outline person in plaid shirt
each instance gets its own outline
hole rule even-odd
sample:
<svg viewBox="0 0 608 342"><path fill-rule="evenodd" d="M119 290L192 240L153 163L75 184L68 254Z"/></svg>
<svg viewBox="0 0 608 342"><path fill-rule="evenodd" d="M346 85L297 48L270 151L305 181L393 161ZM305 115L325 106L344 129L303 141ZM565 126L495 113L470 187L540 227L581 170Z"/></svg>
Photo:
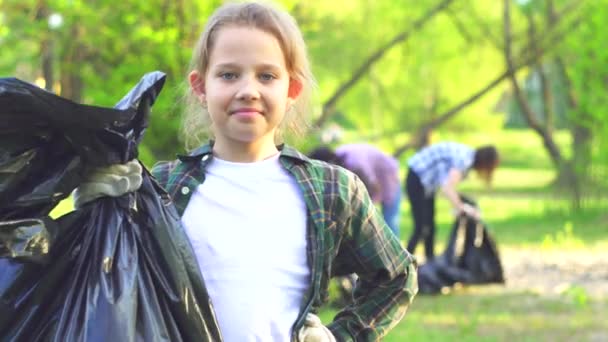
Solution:
<svg viewBox="0 0 608 342"><path fill-rule="evenodd" d="M417 292L416 263L412 255L403 249L374 206L361 180L348 170L319 161L310 159L282 141L282 132L288 128L297 129L305 114L310 112L310 94L314 83L300 30L290 15L267 4L251 3L225 3L210 17L195 49L189 81L194 108L185 118L185 131L188 138L196 138L201 130L209 127L212 138L209 142L172 162L161 162L152 169L153 175L171 196L202 273L223 341L376 341L386 335L402 318ZM353 302L341 310L327 327L314 315L327 298L330 277L356 273L359 279L353 294ZM81 205L88 199L105 194L116 195L118 191L103 192L108 188L115 189L116 175L106 178L96 178L79 188ZM109 167L107 174L118 168L130 169L119 165Z"/></svg>
<svg viewBox="0 0 608 342"><path fill-rule="evenodd" d="M420 239L424 238L425 255L428 262L434 258L434 246L435 224L434 216L435 206L435 193L440 189L452 205L455 213L459 214L463 212L472 217L479 218L480 214L476 208L461 201L456 189L457 184L465 178L471 169L476 170L479 176L489 184L493 173L499 162L499 156L496 148L492 145L484 146L475 149L463 144L452 142L442 142L425 147L412 156L408 161L409 170L406 180L406 190L410 204L414 226L413 232L408 242L407 249L413 253Z"/></svg>

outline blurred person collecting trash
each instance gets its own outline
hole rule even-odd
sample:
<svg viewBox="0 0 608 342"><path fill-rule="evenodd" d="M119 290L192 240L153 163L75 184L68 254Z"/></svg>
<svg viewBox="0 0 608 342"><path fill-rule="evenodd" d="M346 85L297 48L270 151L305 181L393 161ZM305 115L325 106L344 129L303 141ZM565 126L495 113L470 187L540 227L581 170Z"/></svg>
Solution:
<svg viewBox="0 0 608 342"><path fill-rule="evenodd" d="M199 265L223 339L227 341L375 341L386 335L402 318L417 292L416 266L413 256L404 249L381 217L377 214L361 180L351 172L327 163L310 159L282 141L282 133L287 129L299 129L310 108L310 96L314 81L310 70L305 43L294 19L284 11L264 3L225 3L210 17L195 48L188 80L196 110L187 114L184 127L188 138L198 137L202 129L208 129L213 140L172 162L160 162L151 172L171 196ZM112 166L93 173L76 191L76 207L101 196L114 196L136 189L138 171L127 166ZM327 297L330 277L356 273L360 280L354 292L355 303L342 309L327 327L314 315Z"/></svg>
<svg viewBox="0 0 608 342"><path fill-rule="evenodd" d="M399 161L371 144L361 143L339 145L333 152L331 148L325 146L321 146L313 150L308 154L310 158L326 161L343 167L355 173L362 180L366 187L373 202L378 203L382 205L382 213L386 222L396 236L400 239L400 208L402 195L401 184L399 173Z"/></svg>
<svg viewBox="0 0 608 342"><path fill-rule="evenodd" d="M471 169L475 170L478 174L487 184L491 183L493 173L499 162L499 157L497 149L491 145L479 147L475 149L463 144L452 142L440 142L421 149L408 160L408 174L406 178L406 190L410 204L414 227L413 231L407 245L407 249L413 253L420 239L424 239L425 255L428 262L435 257L434 249L435 229L435 194L440 189L452 206L455 214L464 213L479 220L480 216L478 209L462 201L456 190L457 185L464 180Z"/></svg>

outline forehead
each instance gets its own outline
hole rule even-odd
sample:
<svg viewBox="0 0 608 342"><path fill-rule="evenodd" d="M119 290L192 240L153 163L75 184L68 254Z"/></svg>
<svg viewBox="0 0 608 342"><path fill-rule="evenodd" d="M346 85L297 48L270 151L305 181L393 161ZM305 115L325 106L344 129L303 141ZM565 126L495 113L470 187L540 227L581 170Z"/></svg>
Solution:
<svg viewBox="0 0 608 342"><path fill-rule="evenodd" d="M223 64L227 63L234 64L265 63L276 64L281 67L285 67L285 57L278 39L270 33L253 27L235 26L227 26L219 29L215 34L214 41L209 56L209 64L212 66L216 64Z"/></svg>

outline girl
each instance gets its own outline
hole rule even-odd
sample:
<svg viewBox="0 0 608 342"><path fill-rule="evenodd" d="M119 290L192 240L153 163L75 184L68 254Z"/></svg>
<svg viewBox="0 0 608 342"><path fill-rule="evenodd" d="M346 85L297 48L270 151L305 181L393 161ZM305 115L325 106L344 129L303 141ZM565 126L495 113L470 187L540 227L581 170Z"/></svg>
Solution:
<svg viewBox="0 0 608 342"><path fill-rule="evenodd" d="M361 181L345 169L309 159L290 146L281 143L281 134L285 128L297 129L308 108L313 81L302 36L293 17L264 3L234 3L221 6L209 19L194 51L193 68L188 77L191 91L199 109L186 118L188 138L199 137L200 128L207 124L214 139L175 161L156 165L152 172L172 197L202 273L223 339L227 341L377 341L399 322L418 290L414 258L403 249L374 207ZM330 276L356 273L360 280L355 290L353 303L338 313L332 323L325 328L313 314L327 297ZM79 187L79 205L92 198L107 194L116 195L116 191L103 192L97 189L111 188L115 178L97 179Z"/></svg>
<svg viewBox="0 0 608 342"><path fill-rule="evenodd" d="M414 225L414 231L406 248L413 253L420 238L424 238L425 255L428 262L434 258L434 246L435 224L434 216L435 200L435 193L440 189L452 205L455 213L463 213L478 220L480 215L475 207L462 202L456 190L457 184L464 179L470 169L476 170L480 177L489 184L493 173L499 162L498 152L494 146L485 146L474 149L462 144L451 142L445 142L432 145L422 149L408 160L409 171L406 180L406 190L409 199Z"/></svg>

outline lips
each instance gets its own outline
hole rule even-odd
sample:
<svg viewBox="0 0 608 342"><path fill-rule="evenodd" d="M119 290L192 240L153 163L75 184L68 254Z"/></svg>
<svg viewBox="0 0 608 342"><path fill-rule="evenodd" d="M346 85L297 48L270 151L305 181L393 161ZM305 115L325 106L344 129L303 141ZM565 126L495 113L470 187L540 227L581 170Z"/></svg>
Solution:
<svg viewBox="0 0 608 342"><path fill-rule="evenodd" d="M241 108L231 111L231 115L237 114L246 115L251 115L256 114L263 115L262 111L255 108Z"/></svg>

